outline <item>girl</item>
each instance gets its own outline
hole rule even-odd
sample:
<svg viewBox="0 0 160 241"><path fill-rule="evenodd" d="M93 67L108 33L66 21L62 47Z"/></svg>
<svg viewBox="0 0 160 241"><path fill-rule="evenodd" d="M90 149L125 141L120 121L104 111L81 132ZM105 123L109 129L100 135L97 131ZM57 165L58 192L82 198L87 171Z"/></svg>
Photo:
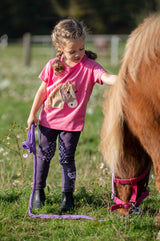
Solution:
<svg viewBox="0 0 160 241"><path fill-rule="evenodd" d="M87 104L93 89L95 83L103 84L104 83L111 85L115 82L116 76L108 73L97 63L93 60L97 55L90 51L85 51L84 43L86 32L83 24L74 19L66 19L59 22L55 27L52 34L52 41L57 49L57 57L49 61L44 68L39 76L42 81L42 83L36 94L27 123L29 129L33 122L37 125L38 122L36 114L41 106L43 104L39 119L39 146L37 158L36 188L33 200L33 208L39 209L44 204L45 198L44 190L51 160L55 153L56 147L56 139L59 138L59 147L60 163L62 167L62 190L61 211L65 211L72 210L74 207L73 193L75 184L76 174L75 160L74 158L76 149L82 129L83 130Z"/></svg>

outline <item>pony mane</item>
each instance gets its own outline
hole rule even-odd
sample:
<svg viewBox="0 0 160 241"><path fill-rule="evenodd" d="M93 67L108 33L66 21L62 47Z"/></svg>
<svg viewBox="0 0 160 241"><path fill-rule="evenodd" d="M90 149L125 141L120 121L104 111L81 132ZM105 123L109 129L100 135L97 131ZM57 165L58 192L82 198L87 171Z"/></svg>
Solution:
<svg viewBox="0 0 160 241"><path fill-rule="evenodd" d="M129 75L134 82L136 82L139 67L143 59L148 65L152 59L157 58L156 54L159 49L160 51L160 15L154 15L145 19L143 23L138 26L131 34L127 42L121 67L115 85L111 87L110 92L106 91L105 94L106 99L103 106L104 120L102 125L101 136L100 149L102 152L105 162L112 172L116 172L117 165L120 159L123 158L123 126L124 116L122 106L126 97L125 85L127 81L126 75L130 74Z"/></svg>

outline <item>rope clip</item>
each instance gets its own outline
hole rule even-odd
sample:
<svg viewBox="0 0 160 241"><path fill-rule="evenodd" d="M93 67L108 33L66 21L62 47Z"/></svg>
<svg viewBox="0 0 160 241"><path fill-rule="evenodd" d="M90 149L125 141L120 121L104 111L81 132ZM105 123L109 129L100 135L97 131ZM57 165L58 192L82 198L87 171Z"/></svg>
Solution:
<svg viewBox="0 0 160 241"><path fill-rule="evenodd" d="M132 210L132 212L130 216L133 216L135 214L140 214L141 212L141 210L138 206L137 208L133 202L132 205L130 209Z"/></svg>

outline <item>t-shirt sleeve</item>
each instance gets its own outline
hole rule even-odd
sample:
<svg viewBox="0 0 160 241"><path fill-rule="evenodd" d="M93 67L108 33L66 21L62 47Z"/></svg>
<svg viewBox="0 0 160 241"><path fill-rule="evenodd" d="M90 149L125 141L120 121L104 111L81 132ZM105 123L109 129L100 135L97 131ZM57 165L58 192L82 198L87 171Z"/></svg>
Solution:
<svg viewBox="0 0 160 241"><path fill-rule="evenodd" d="M48 86L52 84L53 76L54 72L53 69L53 65L52 67L54 60L50 60L45 66L39 76L40 79L45 82Z"/></svg>
<svg viewBox="0 0 160 241"><path fill-rule="evenodd" d="M45 82L48 83L49 74L50 70L50 63L48 62L43 69L39 76L40 79Z"/></svg>

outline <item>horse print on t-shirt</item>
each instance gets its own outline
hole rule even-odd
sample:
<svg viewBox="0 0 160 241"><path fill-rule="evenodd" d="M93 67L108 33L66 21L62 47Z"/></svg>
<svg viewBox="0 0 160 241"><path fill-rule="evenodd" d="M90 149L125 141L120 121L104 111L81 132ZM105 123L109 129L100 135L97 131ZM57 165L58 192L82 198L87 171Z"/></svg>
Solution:
<svg viewBox="0 0 160 241"><path fill-rule="evenodd" d="M47 111L49 106L56 108L62 109L64 108L64 104L67 103L68 107L73 108L75 108L77 105L78 104L75 93L77 92L75 88L75 82L71 84L70 84L68 80L67 82L59 84L56 88L52 90L52 91L49 95L45 103L45 108Z"/></svg>

